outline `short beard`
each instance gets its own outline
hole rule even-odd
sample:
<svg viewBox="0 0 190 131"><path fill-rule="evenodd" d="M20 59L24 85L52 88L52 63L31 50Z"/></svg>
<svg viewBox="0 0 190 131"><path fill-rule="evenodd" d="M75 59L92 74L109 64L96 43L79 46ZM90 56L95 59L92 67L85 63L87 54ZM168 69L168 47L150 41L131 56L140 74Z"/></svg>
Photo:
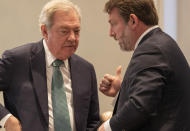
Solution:
<svg viewBox="0 0 190 131"><path fill-rule="evenodd" d="M125 43L119 43L120 47L120 48L122 51L126 51L124 44Z"/></svg>
<svg viewBox="0 0 190 131"><path fill-rule="evenodd" d="M127 44L123 43L119 43L120 47L121 50L124 51L133 51L132 46L131 48L129 43L128 45L129 41Z"/></svg>

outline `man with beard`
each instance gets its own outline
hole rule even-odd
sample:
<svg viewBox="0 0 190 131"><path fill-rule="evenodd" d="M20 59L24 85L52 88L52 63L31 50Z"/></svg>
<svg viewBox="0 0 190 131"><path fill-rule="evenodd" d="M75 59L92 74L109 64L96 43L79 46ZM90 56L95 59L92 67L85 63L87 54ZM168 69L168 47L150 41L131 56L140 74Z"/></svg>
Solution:
<svg viewBox="0 0 190 131"><path fill-rule="evenodd" d="M4 52L2 59L0 62L0 89L4 94L5 108L0 104L0 124L4 127L6 131L75 131L80 131L93 130L99 120L99 108L96 77L93 65L82 58L74 54L79 44L80 26L80 12L78 7L68 0L54 0L47 3L42 10L39 18L40 26L43 37L41 41L24 45Z"/></svg>
<svg viewBox="0 0 190 131"><path fill-rule="evenodd" d="M100 84L100 91L109 96L115 96L119 90L119 94L114 109L112 118L105 122L99 127L99 131L124 131L122 130L131 131L190 131L187 127L189 119L188 108L189 110L189 105L187 96L190 85L190 73L189 66L183 54L175 41L158 27L158 16L154 5L153 0L109 0L105 6L105 11L109 14L110 32L110 36L117 40L122 50L126 51L130 51L134 50L132 57L124 76L123 80L120 79L121 67L118 68L116 72L116 76L106 74Z"/></svg>

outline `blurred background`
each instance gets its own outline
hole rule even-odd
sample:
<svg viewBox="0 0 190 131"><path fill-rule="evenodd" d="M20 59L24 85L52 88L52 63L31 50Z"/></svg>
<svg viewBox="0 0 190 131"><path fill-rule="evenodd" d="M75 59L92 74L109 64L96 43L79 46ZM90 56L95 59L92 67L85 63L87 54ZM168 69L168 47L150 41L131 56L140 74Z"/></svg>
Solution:
<svg viewBox="0 0 190 131"><path fill-rule="evenodd" d="M71 0L81 8L82 14L82 24L80 42L79 47L76 53L89 61L94 65L97 74L98 86L102 77L107 73L114 75L116 68L120 65L122 65L122 77L124 74L133 52L125 52L121 51L116 41L109 37L109 32L108 15L103 12L104 6L107 0L97 0L93 1L81 0ZM10 0L0 0L0 53L1 55L4 51L26 43L38 41L42 38L39 28L38 23L38 18L41 10L43 6L48 0L20 0L16 1ZM186 0L155 0L155 4L159 14L160 19L159 24L161 28L172 36L178 43L189 63L190 61L190 51L189 53L190 45L190 28L189 23L190 19L189 14L190 10L189 5L190 5L190 1ZM112 110L113 108L112 104L113 98L107 97L99 92L100 109L101 113L108 110ZM2 92L0 95L0 102L3 102Z"/></svg>

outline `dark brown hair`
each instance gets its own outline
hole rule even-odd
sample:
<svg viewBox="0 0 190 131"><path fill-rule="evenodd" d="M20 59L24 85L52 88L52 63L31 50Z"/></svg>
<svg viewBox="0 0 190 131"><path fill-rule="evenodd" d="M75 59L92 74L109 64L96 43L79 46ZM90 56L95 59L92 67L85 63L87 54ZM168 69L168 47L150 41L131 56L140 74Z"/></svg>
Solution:
<svg viewBox="0 0 190 131"><path fill-rule="evenodd" d="M158 17L156 9L154 5L154 4L153 0L109 0L105 5L105 12L110 13L113 8L117 8L120 14L124 19L126 23L130 20L129 19L130 14L135 14L138 18L139 19L145 24L149 26L153 25L157 25L158 23Z"/></svg>

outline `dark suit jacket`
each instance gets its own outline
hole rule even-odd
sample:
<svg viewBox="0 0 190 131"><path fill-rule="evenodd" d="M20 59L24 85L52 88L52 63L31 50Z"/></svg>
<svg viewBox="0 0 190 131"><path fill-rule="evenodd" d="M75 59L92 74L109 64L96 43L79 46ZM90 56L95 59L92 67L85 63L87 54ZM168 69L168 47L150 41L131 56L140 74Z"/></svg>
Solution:
<svg viewBox="0 0 190 131"><path fill-rule="evenodd" d="M24 131L48 131L49 118L48 109L48 102L46 74L45 54L42 42L42 39L40 42L28 44L9 50L4 53L0 62L0 89L4 94L5 109L1 104L0 107L0 120L9 112L15 116L20 120L23 130ZM69 59L71 77L73 94L74 113L76 126L77 131L81 131L92 130L96 125L99 120L99 107L97 91L97 85L95 72L93 66L89 63L83 59L76 55L72 55Z"/></svg>
<svg viewBox="0 0 190 131"><path fill-rule="evenodd" d="M110 121L110 124L113 131L119 131L126 128L126 131L182 131L186 130L188 131L186 123L189 117L186 111L187 107L189 104L186 97L187 89L190 88L190 71L189 66L183 54L179 48L176 42L169 36L163 32L162 32L160 28L156 28L143 37L135 51L132 57L129 65L126 71L122 84L121 90L114 109L114 114Z"/></svg>

